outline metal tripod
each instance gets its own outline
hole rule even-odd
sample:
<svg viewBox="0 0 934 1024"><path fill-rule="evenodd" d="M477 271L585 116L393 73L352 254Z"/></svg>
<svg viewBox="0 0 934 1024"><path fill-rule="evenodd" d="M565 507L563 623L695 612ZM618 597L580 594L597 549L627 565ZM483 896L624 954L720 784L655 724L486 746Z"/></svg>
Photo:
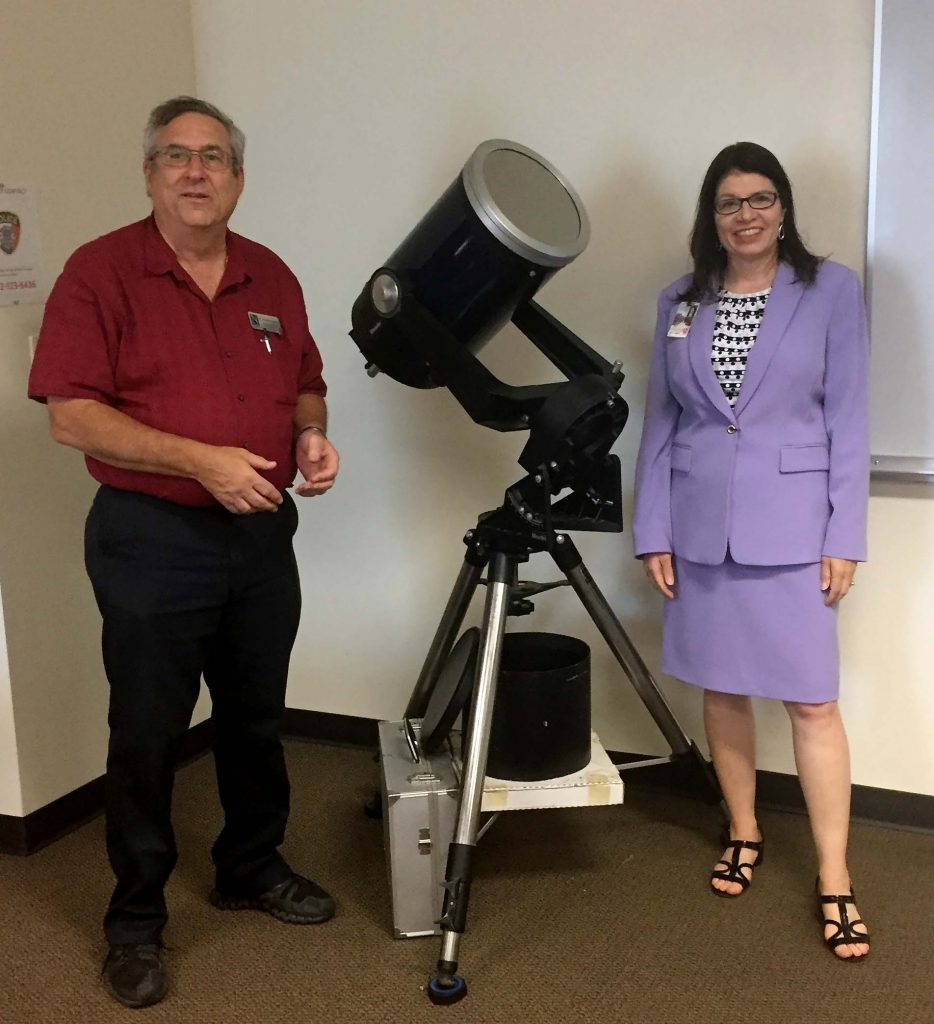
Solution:
<svg viewBox="0 0 934 1024"><path fill-rule="evenodd" d="M638 762L639 766L684 761L694 768L714 804L720 800L720 791L714 772L693 741L683 731L643 661L592 578L569 535L555 532L538 544L529 544L529 533L502 528L502 516L488 514L466 536L467 553L406 710L406 719L423 717L435 683L457 637L485 566L487 590L477 662L471 715L463 755L462 783L455 830L448 854L441 916L442 942L436 974L429 979L428 996L434 1003L447 1004L463 998L467 990L465 981L457 973L460 938L465 930L474 855L477 839L495 695L506 623L512 602L521 594L517 567L535 550L547 550L567 578L671 748L671 756Z"/></svg>

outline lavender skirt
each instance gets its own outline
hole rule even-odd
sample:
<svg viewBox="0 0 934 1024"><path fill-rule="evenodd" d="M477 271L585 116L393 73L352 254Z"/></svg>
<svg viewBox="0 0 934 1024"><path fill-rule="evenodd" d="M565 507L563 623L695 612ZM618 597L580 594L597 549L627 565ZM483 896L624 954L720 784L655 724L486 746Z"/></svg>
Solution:
<svg viewBox="0 0 934 1024"><path fill-rule="evenodd" d="M662 671L680 680L714 691L807 703L821 703L838 699L839 667L836 608L826 608L820 585L820 563L785 566L750 566L737 564L728 556L723 564L711 567L675 558L676 598L665 602Z"/></svg>

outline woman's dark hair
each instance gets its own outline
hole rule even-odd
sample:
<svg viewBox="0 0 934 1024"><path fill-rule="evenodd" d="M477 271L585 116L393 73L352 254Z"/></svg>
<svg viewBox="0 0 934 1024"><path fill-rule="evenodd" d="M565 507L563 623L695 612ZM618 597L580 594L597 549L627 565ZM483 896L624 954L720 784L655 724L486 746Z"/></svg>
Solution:
<svg viewBox="0 0 934 1024"><path fill-rule="evenodd" d="M779 259L791 265L798 280L807 285L813 283L821 260L806 248L797 230L791 184L779 161L768 149L751 142L738 142L720 150L708 168L699 195L694 223L690 238L690 250L694 264L693 278L680 298L690 301L699 301L713 298L721 286L727 261L726 253L720 245L714 218L714 202L718 185L726 175L734 171L759 174L773 181L784 211L783 238L779 243Z"/></svg>

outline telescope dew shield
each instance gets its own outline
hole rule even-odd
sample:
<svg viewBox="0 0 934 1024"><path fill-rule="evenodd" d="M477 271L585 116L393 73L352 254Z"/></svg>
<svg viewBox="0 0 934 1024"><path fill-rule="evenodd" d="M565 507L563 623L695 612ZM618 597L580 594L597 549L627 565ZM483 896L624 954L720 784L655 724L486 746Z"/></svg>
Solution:
<svg viewBox="0 0 934 1024"><path fill-rule="evenodd" d="M589 221L579 196L555 167L527 147L505 140L489 140L478 146L456 179L369 281L353 306L351 336L369 363L406 385L427 388L443 383L433 379L429 362L413 347L401 325L394 322L410 296L473 354L511 318L516 307L530 298L552 274L581 254L589 239Z"/></svg>

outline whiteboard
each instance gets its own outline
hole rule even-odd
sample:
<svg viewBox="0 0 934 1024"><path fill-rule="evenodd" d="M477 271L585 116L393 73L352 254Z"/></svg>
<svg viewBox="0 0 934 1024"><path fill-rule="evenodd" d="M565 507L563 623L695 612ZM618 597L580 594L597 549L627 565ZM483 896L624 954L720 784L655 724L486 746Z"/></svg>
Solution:
<svg viewBox="0 0 934 1024"><path fill-rule="evenodd" d="M871 387L870 412L873 475L934 480L934 2L930 0L877 0L876 16L867 245L867 290L871 335Z"/></svg>

